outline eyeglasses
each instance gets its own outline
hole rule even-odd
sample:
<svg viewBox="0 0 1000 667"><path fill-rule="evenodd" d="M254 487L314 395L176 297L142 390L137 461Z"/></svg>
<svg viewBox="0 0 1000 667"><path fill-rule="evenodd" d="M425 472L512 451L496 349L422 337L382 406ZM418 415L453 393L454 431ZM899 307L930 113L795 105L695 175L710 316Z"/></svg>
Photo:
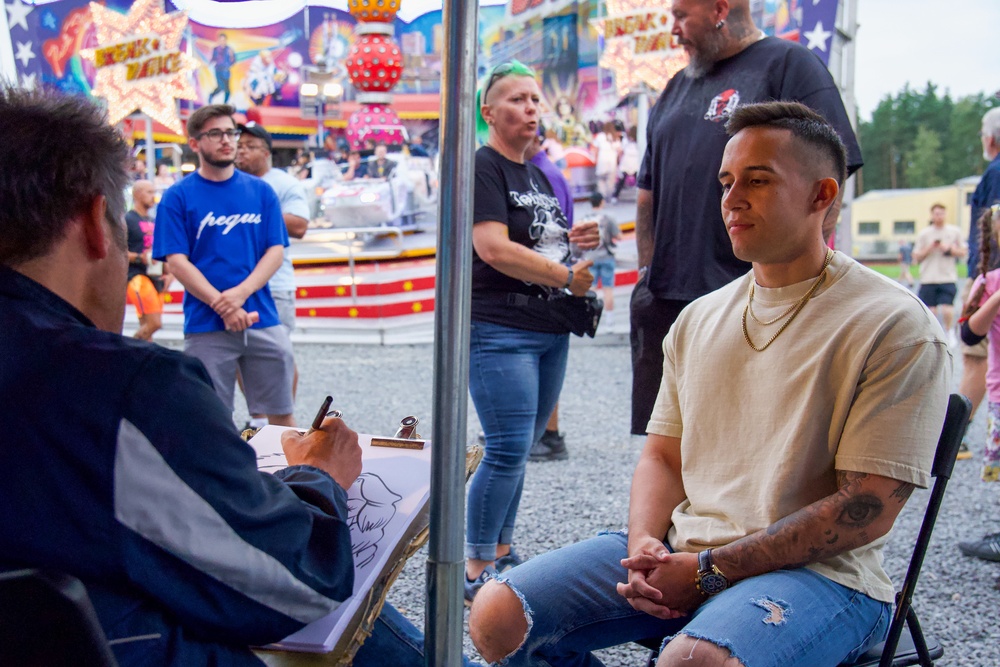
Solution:
<svg viewBox="0 0 1000 667"><path fill-rule="evenodd" d="M198 141L206 137L216 142L221 142L224 137L234 141L238 140L242 133L239 129L224 130L214 129L201 133L195 137Z"/></svg>
<svg viewBox="0 0 1000 667"><path fill-rule="evenodd" d="M494 68L483 90L483 93L480 102L485 105L490 88L497 80L506 76L512 72L514 68L514 63L504 63Z"/></svg>

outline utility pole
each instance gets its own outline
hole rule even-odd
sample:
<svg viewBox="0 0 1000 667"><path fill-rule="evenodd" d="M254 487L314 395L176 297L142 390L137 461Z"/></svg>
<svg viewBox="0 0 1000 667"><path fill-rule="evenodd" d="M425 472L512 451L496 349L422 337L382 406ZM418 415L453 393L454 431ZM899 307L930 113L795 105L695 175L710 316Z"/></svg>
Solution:
<svg viewBox="0 0 1000 667"><path fill-rule="evenodd" d="M835 33L832 40L829 69L842 97L849 120L857 135L857 106L854 93L855 81L855 39L857 31L857 4L859 0L839 0ZM836 230L835 246L848 255L852 254L853 236L852 223L852 203L855 196L857 175L845 183L841 221Z"/></svg>

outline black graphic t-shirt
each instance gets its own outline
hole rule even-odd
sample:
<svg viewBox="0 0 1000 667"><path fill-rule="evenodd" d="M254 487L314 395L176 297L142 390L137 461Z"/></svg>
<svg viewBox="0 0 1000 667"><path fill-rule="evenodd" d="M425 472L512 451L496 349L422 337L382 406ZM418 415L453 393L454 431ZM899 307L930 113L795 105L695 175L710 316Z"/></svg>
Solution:
<svg viewBox="0 0 1000 667"><path fill-rule="evenodd" d="M680 73L672 78L650 113L647 129L647 148L638 180L639 188L653 191L654 249L647 280L649 289L659 298L690 301L719 288L748 271L751 265L735 258L721 214L721 188L717 177L728 136L724 124L738 105L779 100L800 102L819 112L838 131L847 148L849 172L857 170L862 164L861 154L836 84L818 57L799 44L768 36L729 58L719 61L704 76L694 79Z"/></svg>
<svg viewBox="0 0 1000 667"><path fill-rule="evenodd" d="M136 210L131 210L126 213L125 218L128 236L128 251L134 253L142 254L151 252L153 238L154 222L147 217L141 216ZM147 269L145 264L138 260L128 264L128 281L137 275L147 275Z"/></svg>
<svg viewBox="0 0 1000 667"><path fill-rule="evenodd" d="M541 170L531 163L520 164L509 160L490 147L486 145L477 151L475 168L474 223L493 221L507 225L510 239L556 262L567 264L570 258L567 220L549 182ZM560 289L531 283L508 276L493 268L474 253L472 287L472 319L528 330L562 334L566 329L545 316L545 310L534 303L532 308L522 308L505 300L508 294L520 294L541 300Z"/></svg>

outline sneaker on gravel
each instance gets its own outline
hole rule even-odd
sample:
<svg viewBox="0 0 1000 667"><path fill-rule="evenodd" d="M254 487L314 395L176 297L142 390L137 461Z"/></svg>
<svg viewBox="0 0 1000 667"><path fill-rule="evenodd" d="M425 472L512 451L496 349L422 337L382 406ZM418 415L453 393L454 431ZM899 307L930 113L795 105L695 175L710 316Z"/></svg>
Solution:
<svg viewBox="0 0 1000 667"><path fill-rule="evenodd" d="M551 461L564 460L568 458L568 452L565 443L564 435L556 431L546 430L538 441L534 445L529 452L529 461Z"/></svg>
<svg viewBox="0 0 1000 667"><path fill-rule="evenodd" d="M996 533L988 534L981 540L973 542L960 542L958 546L961 552L968 556L974 557L993 562L1000 562L1000 532Z"/></svg>
<svg viewBox="0 0 1000 667"><path fill-rule="evenodd" d="M512 547L511 550L508 554L498 557L493 563L497 573L503 573L524 562Z"/></svg>
<svg viewBox="0 0 1000 667"><path fill-rule="evenodd" d="M963 439L959 447L958 452L956 456L956 460L967 460L972 458L972 453L969 448L967 441Z"/></svg>
<svg viewBox="0 0 1000 667"><path fill-rule="evenodd" d="M475 580L470 581L466 575L464 579L464 603L466 607L471 607L474 598L478 592L488 580L496 577L497 573L496 569L492 566L488 566Z"/></svg>

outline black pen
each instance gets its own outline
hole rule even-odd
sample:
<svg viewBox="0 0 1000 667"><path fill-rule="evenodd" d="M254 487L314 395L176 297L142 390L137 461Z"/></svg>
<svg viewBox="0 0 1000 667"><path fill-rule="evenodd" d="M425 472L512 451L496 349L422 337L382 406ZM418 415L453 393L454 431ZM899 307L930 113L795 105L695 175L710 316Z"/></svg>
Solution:
<svg viewBox="0 0 1000 667"><path fill-rule="evenodd" d="M307 434L320 429L326 416L332 402L332 396L328 395L324 400Z"/></svg>

